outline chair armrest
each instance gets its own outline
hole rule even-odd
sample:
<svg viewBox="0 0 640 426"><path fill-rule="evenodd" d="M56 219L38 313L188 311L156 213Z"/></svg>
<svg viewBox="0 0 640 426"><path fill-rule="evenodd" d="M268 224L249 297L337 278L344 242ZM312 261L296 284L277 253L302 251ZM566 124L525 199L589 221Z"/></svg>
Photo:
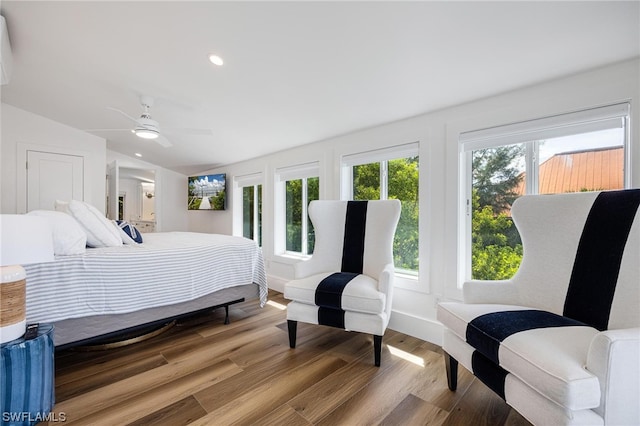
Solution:
<svg viewBox="0 0 640 426"><path fill-rule="evenodd" d="M465 303L485 303L508 304L518 304L518 292L516 287L511 280L473 280L464 282L463 287L463 299Z"/></svg>
<svg viewBox="0 0 640 426"><path fill-rule="evenodd" d="M310 257L309 259L302 260L294 264L294 279L298 279L306 277L312 275L311 271L315 269Z"/></svg>
<svg viewBox="0 0 640 426"><path fill-rule="evenodd" d="M385 265L378 278L378 290L386 295L385 311L387 314L387 318L390 316L392 303L394 285L395 273L394 264L390 263Z"/></svg>
<svg viewBox="0 0 640 426"><path fill-rule="evenodd" d="M395 269L393 263L388 263L390 264L385 265L378 278L378 290L383 293L385 293L388 297L390 293L393 289L395 274Z"/></svg>
<svg viewBox="0 0 640 426"><path fill-rule="evenodd" d="M640 411L638 400L640 393L640 328L631 328L628 329L609 330L598 333L592 340L587 358L586 369L598 377L601 390L601 404L595 411L604 417L605 424L640 424Z"/></svg>
<svg viewBox="0 0 640 426"><path fill-rule="evenodd" d="M328 264L327 262L323 262L320 258L312 256L312 257L308 259L302 260L294 264L294 279L298 279L307 277L318 274L323 272L332 271L333 269L332 265Z"/></svg>

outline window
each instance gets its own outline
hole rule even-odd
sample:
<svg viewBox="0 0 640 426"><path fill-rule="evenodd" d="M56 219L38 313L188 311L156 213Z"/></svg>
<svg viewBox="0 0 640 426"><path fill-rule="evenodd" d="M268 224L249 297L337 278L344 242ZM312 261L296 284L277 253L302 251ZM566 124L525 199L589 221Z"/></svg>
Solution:
<svg viewBox="0 0 640 426"><path fill-rule="evenodd" d="M319 177L286 180L286 251L311 255L313 251L315 240L314 230L311 222L308 217L307 208L310 201L318 199Z"/></svg>
<svg viewBox="0 0 640 426"><path fill-rule="evenodd" d="M401 201L402 207L401 215L394 239L394 260L397 271L417 276L419 264L419 168L418 143L413 143L375 151L350 155L343 157L342 168L343 198L355 200L374 200L397 199Z"/></svg>
<svg viewBox="0 0 640 426"><path fill-rule="evenodd" d="M518 270L522 256L522 243L510 216L511 205L519 196L527 194L543 194L620 189L624 188L628 170L625 166L629 113L629 105L625 103L467 133L460 134L463 168L467 171L463 197L466 208L464 213L465 229L463 261L464 277L483 280L509 279Z"/></svg>
<svg viewBox="0 0 640 426"><path fill-rule="evenodd" d="M125 200L126 194L120 194L118 198L118 220L124 220Z"/></svg>
<svg viewBox="0 0 640 426"><path fill-rule="evenodd" d="M302 165L278 169L275 174L280 184L280 189L283 193L282 201L280 201L281 217L284 224L283 228L284 251L291 254L312 255L315 243L315 236L313 226L308 216L308 206L311 201L319 199L319 189L320 181L318 175L319 170L318 163L311 163Z"/></svg>
<svg viewBox="0 0 640 426"><path fill-rule="evenodd" d="M246 238L254 240L258 243L259 246L262 246L262 185L254 185L250 186L246 186L242 188L243 205L242 209L243 213L243 219L242 223L243 231L242 235Z"/></svg>
<svg viewBox="0 0 640 426"><path fill-rule="evenodd" d="M241 194L241 200L234 200L235 205L240 212L238 217L234 217L234 222L240 222L239 226L234 224L234 235L240 234L244 237L256 241L259 246L262 246L262 173L249 174L251 175L238 176L234 178L235 186L238 190L233 194Z"/></svg>

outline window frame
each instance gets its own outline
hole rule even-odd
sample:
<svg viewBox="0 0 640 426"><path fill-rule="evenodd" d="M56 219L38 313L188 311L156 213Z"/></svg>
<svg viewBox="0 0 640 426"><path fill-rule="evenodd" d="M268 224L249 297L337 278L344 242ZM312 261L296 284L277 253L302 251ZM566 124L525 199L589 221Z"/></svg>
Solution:
<svg viewBox="0 0 640 426"><path fill-rule="evenodd" d="M380 163L380 200L384 200L388 199L388 193L389 173L388 162L394 160L412 157L420 157L420 143L418 141L374 150L366 151L343 155L340 161L340 194L341 200L348 201L353 199L353 167L373 163ZM399 282L404 283L404 288L414 288L418 282L423 264L419 246L419 263L417 271L401 269L396 269L395 276L400 279ZM420 228L424 219L420 218L418 226L418 234L420 239L424 238L420 233ZM419 189L420 185L421 178L419 178Z"/></svg>
<svg viewBox="0 0 640 426"><path fill-rule="evenodd" d="M283 258L296 259L305 259L312 256L307 253L308 247L308 240L307 235L309 223L308 210L308 184L307 179L317 177L319 188L321 184L320 175L320 165L318 161L312 162L277 168L274 174L275 186L275 198L276 220L274 228L274 254ZM286 249L286 181L299 180L302 179L302 219L301 252L295 252Z"/></svg>
<svg viewBox="0 0 640 426"><path fill-rule="evenodd" d="M258 188L264 189L263 172L258 172L239 176L234 176L234 189L238 189L234 193L233 200L235 213L233 223L233 235L244 237L244 207L243 202L244 192L244 188L250 187L254 187L254 208L253 239L260 247L264 241L260 241L259 236L259 228L263 218L258 213L260 210L258 204L259 198L264 203L264 194L258 198Z"/></svg>
<svg viewBox="0 0 640 426"><path fill-rule="evenodd" d="M262 184L255 184L251 185L246 185L239 187L242 191L242 197L244 202L244 189L249 188L253 188L253 209L252 207L254 220L251 224L253 236L252 239L257 242L260 247L262 245L260 229L260 225L262 222L262 217L260 213L260 206L262 199ZM249 237L244 236L244 205L243 203L242 219L243 231L242 233L243 237L247 238Z"/></svg>
<svg viewBox="0 0 640 426"><path fill-rule="evenodd" d="M629 188L631 182L630 139L630 102L623 102L604 106L596 107L582 110L482 129L463 132L459 133L458 141L460 178L459 183L459 205L464 208L459 209L458 231L458 277L457 288L461 290L463 282L472 280L472 210L471 201L473 185L472 178L472 159L474 151L484 149L517 144L525 144L525 195L537 194L539 190L539 151L540 141L566 136L582 134L614 128L623 128L623 169L623 188Z"/></svg>

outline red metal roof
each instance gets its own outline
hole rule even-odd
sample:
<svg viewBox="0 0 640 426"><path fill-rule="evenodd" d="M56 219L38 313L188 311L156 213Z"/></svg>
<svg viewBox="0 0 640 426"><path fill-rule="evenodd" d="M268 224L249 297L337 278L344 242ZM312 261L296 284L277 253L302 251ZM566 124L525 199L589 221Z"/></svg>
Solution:
<svg viewBox="0 0 640 426"><path fill-rule="evenodd" d="M576 192L586 190L599 190L622 189L624 185L623 175L624 161L624 151L622 147L612 147L596 149L575 151L556 154L541 164L539 171L539 194ZM524 173L517 191L521 195L525 193L525 177Z"/></svg>

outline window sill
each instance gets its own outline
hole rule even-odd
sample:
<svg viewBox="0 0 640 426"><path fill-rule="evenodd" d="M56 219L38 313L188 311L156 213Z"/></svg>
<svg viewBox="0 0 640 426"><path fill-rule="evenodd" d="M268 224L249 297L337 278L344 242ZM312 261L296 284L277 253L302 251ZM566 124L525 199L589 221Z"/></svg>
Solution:
<svg viewBox="0 0 640 426"><path fill-rule="evenodd" d="M394 273L395 281L394 286L396 287L414 290L418 287L419 283L419 279L418 275L410 274L400 271L396 271L395 275Z"/></svg>
<svg viewBox="0 0 640 426"><path fill-rule="evenodd" d="M400 284L402 286L408 288L412 288L419 284L419 277L417 273L413 274L408 272L396 270L394 276L396 281L396 285ZM292 265L302 261L310 259L312 255L307 255L291 252L286 252L275 256L274 255L273 261L284 264Z"/></svg>
<svg viewBox="0 0 640 426"><path fill-rule="evenodd" d="M274 256L274 260L281 263L286 264L294 264L308 259L312 256L306 255L290 252L286 252L281 254Z"/></svg>

